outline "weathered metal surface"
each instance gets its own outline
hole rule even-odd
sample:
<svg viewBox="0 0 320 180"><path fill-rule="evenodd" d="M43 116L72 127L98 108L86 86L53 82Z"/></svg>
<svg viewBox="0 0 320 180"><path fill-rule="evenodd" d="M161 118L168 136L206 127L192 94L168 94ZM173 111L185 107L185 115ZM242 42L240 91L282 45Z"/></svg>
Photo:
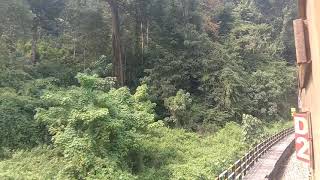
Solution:
<svg viewBox="0 0 320 180"><path fill-rule="evenodd" d="M298 0L299 13L299 17L302 19L306 19L306 1L308 0Z"/></svg>
<svg viewBox="0 0 320 180"><path fill-rule="evenodd" d="M294 20L293 24L295 37L295 43L296 49L297 63L300 64L306 63L308 62L307 47L307 38L305 35L305 25L304 20L300 19L296 19L298 20Z"/></svg>

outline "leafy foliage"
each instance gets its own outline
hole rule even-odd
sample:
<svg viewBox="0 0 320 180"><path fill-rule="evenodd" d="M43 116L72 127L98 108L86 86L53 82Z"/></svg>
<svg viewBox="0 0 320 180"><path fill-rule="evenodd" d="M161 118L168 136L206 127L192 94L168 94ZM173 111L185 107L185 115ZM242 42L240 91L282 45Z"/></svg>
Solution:
<svg viewBox="0 0 320 180"><path fill-rule="evenodd" d="M290 88L295 86L295 70L292 68L288 68L285 63L281 62L276 62L264 67L265 70L259 70L253 73L250 80L249 91L249 96L252 102L252 106L248 108L250 113L251 114L271 121L272 120L280 118L280 114L287 111L290 107L295 99L290 99L289 95L295 95L294 89ZM284 117L285 118L290 118L287 112Z"/></svg>
<svg viewBox="0 0 320 180"><path fill-rule="evenodd" d="M263 133L263 131L264 129L259 128L263 126L263 125L262 121L257 118L250 115L243 114L243 131L245 139L246 142L255 143L261 139L263 138L264 131Z"/></svg>
<svg viewBox="0 0 320 180"><path fill-rule="evenodd" d="M117 162L120 167L126 168L129 165L125 163L127 158L132 151L137 151L142 137L142 133L146 130L146 126L154 121L154 117L152 109L154 105L146 98L147 94L146 86L139 87L135 95L131 95L127 88L114 89L101 91L106 84L111 84L106 80L101 79L94 76L88 76L79 74L78 78L82 87L72 87L66 90L64 89L47 92L41 99L49 103L49 108L43 109L38 109L35 118L39 121L48 124L49 130L55 147L58 148L66 159L68 164L64 170L68 176L76 178L84 178L91 174L96 174L95 169L103 168L109 160ZM96 163L101 161L101 167L98 168ZM98 86L98 88L93 87Z"/></svg>
<svg viewBox="0 0 320 180"><path fill-rule="evenodd" d="M0 0L0 137L0 179L127 179L212 179L263 136L274 134L282 128L292 126L281 121L290 117L288 109L296 104L294 54L291 21L294 17L296 5L292 0L275 1L267 0L134 0L127 1L64 0ZM112 77L117 66L123 67L125 87L120 87L116 77ZM114 42L119 43L118 53L122 56L121 63L115 64ZM115 25L119 25L119 33L114 37ZM119 11L116 23L113 10Z"/></svg>
<svg viewBox="0 0 320 180"><path fill-rule="evenodd" d="M190 111L192 100L189 93L186 93L182 90L180 90L176 93L178 94L174 97L171 97L167 99L165 99L165 106L168 108L172 115L172 117L168 118L167 121L171 121L174 122L176 127L179 128L181 127L188 128L189 125L190 127L190 119L188 122L188 117L190 117Z"/></svg>
<svg viewBox="0 0 320 180"><path fill-rule="evenodd" d="M13 89L5 88L1 88L0 91L0 136L1 134L0 146L3 148L23 148L32 147L36 145L41 142L41 138L39 135L41 128L37 122L33 119L34 112L34 108L38 105L37 101L27 96L19 96Z"/></svg>

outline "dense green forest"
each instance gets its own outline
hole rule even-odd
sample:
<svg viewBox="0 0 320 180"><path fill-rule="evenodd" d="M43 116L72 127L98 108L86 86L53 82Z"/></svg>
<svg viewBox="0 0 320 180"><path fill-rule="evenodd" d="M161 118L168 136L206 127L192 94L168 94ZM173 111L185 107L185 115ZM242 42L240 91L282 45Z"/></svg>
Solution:
<svg viewBox="0 0 320 180"><path fill-rule="evenodd" d="M296 76L292 21L295 17L296 7L294 0L0 0L0 179L137 179L141 180L190 179L212 179L263 137L274 133L290 125L290 108L296 104Z"/></svg>

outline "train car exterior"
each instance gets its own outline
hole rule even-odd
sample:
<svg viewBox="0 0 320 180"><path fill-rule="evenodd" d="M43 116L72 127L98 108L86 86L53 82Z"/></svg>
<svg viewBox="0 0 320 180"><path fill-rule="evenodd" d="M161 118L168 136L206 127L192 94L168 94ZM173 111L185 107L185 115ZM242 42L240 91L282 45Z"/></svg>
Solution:
<svg viewBox="0 0 320 180"><path fill-rule="evenodd" d="M310 155L310 165L311 179L320 180L320 0L298 0L299 6L299 19L294 21L297 56L297 63L299 71L299 112L308 114L309 124L310 143L308 155Z"/></svg>

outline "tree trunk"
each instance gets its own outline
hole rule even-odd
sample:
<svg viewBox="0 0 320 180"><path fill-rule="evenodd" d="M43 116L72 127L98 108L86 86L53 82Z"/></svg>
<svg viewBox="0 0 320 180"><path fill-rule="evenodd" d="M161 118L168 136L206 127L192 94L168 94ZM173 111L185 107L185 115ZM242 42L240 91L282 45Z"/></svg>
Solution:
<svg viewBox="0 0 320 180"><path fill-rule="evenodd" d="M124 81L124 66L123 62L122 51L120 35L120 25L119 12L118 5L116 1L117 0L107 0L108 3L110 7L112 15L112 33L113 33L112 37L113 57L113 63L112 61L113 67L113 74L117 79L118 83L120 86L124 86L125 82Z"/></svg>
<svg viewBox="0 0 320 180"><path fill-rule="evenodd" d="M143 23L141 19L141 26L140 24L141 32L141 50L142 64L144 64L144 34Z"/></svg>
<svg viewBox="0 0 320 180"><path fill-rule="evenodd" d="M146 31L146 37L147 41L146 48L148 48L149 44L149 20L147 20L147 31L146 29L147 33Z"/></svg>
<svg viewBox="0 0 320 180"><path fill-rule="evenodd" d="M31 58L31 62L33 65L37 63L37 49L38 33L39 19L40 18L36 17L33 19L32 34L32 41Z"/></svg>
<svg viewBox="0 0 320 180"><path fill-rule="evenodd" d="M76 58L76 41L77 41L76 37L76 33L74 30L73 35L73 60L77 59Z"/></svg>

